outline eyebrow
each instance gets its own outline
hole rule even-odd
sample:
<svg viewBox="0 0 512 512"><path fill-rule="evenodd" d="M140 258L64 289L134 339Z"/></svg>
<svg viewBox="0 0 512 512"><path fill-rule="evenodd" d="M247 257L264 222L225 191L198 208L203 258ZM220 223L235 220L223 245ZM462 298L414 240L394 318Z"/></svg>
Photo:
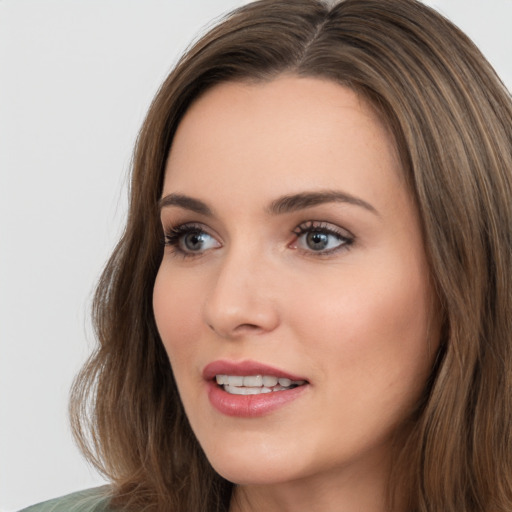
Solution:
<svg viewBox="0 0 512 512"><path fill-rule="evenodd" d="M181 194L170 194L161 198L158 203L159 210L171 206L177 206L190 211L207 216L212 216L212 210L203 202L197 199Z"/></svg>
<svg viewBox="0 0 512 512"><path fill-rule="evenodd" d="M359 198L344 192L328 190L327 191L311 192L305 192L297 194L283 196L273 201L269 206L268 211L273 214L280 214L292 212L326 203L337 202L344 203L361 207L379 216L378 211L369 203Z"/></svg>
<svg viewBox="0 0 512 512"><path fill-rule="evenodd" d="M364 208L370 212L379 216L378 211L369 203L357 197L343 192L328 190L329 191L311 192L306 192L283 196L271 202L267 210L271 215L278 215L297 211L313 207L322 204L336 202L344 203ZM207 216L212 216L213 212L207 204L200 200L181 194L177 194L173 193L165 196L160 199L158 203L159 209L171 206L175 206Z"/></svg>

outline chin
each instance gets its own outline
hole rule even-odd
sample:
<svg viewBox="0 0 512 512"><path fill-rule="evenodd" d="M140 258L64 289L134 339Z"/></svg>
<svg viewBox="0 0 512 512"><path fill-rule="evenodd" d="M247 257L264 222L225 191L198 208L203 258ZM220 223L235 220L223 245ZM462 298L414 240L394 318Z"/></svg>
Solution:
<svg viewBox="0 0 512 512"><path fill-rule="evenodd" d="M305 461L303 455L296 448L294 451L296 455L300 455L300 460L295 460L293 452L283 451L274 445L248 443L244 448L230 444L230 446L217 446L214 454L206 453L208 459L215 471L228 481L238 485L260 485L280 483L300 478Z"/></svg>
<svg viewBox="0 0 512 512"><path fill-rule="evenodd" d="M270 467L265 464L256 464L248 462L243 463L231 464L220 463L213 466L216 472L229 481L237 485L266 485L277 484L291 481L300 477L290 472L290 463L287 468L282 468Z"/></svg>

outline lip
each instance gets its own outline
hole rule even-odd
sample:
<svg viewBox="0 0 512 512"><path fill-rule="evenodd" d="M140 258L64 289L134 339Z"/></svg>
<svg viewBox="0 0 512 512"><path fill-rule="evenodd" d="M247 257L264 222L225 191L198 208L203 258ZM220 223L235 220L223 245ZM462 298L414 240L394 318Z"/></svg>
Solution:
<svg viewBox="0 0 512 512"><path fill-rule="evenodd" d="M208 364L203 371L203 378L205 379L209 401L215 409L224 415L243 418L254 418L266 415L286 405L300 397L309 387L307 379L268 365L253 361L246 361L236 362L224 360L219 360ZM297 381L306 379L306 384L291 389L256 395L236 395L228 393L215 383L215 378L217 374L238 376L255 375L269 375L286 378Z"/></svg>
<svg viewBox="0 0 512 512"><path fill-rule="evenodd" d="M294 381L307 380L303 377L291 374L278 368L254 361L248 360L240 361L238 362L226 360L218 360L207 365L203 370L203 378L206 380L210 380L214 379L216 375L231 375L236 376L259 375L271 375L280 378L287 378Z"/></svg>

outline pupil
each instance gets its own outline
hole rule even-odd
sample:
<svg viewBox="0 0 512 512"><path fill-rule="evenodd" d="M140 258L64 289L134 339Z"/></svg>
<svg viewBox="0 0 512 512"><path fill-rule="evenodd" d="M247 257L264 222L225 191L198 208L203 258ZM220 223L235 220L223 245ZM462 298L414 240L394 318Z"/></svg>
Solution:
<svg viewBox="0 0 512 512"><path fill-rule="evenodd" d="M328 244L328 235L324 233L312 232L307 235L307 241L310 248L317 250L321 250L325 248Z"/></svg>
<svg viewBox="0 0 512 512"><path fill-rule="evenodd" d="M196 251L200 249L203 243L203 234L199 233L189 233L185 238L185 245L187 249L192 251Z"/></svg>

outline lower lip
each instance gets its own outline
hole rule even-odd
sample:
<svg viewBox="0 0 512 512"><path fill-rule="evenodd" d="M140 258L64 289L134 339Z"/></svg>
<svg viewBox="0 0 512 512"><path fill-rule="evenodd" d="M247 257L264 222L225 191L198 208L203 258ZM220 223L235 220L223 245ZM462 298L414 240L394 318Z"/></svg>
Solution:
<svg viewBox="0 0 512 512"><path fill-rule="evenodd" d="M242 417L249 418L263 416L293 401L302 395L308 386L307 384L302 385L288 390L278 391L253 395L239 395L231 394L225 391L213 381L208 381L208 395L210 402L218 411L227 416Z"/></svg>

